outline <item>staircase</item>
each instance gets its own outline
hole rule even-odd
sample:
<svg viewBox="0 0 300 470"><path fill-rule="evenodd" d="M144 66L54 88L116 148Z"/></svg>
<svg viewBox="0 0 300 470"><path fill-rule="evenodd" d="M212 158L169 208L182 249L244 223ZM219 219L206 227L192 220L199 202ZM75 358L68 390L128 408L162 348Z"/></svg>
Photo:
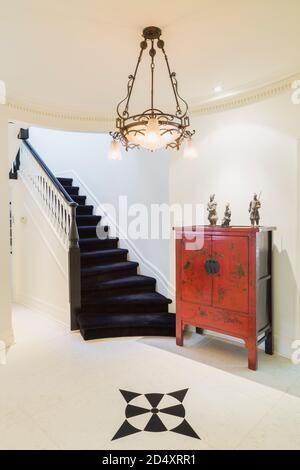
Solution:
<svg viewBox="0 0 300 470"><path fill-rule="evenodd" d="M109 227L101 227L106 238L98 238L96 231L97 226L101 220L101 216L92 214L94 209L92 205L86 205L86 196L79 194L79 187L74 186L72 178L57 178L65 190L78 205L76 215L79 238L81 265L81 310L76 317L82 335L85 340L110 337L133 336L175 336L175 315L168 312L168 306L172 301L155 291L157 281L153 278L137 274L138 263L127 260L128 250L118 248L118 238L109 238L108 233Z"/></svg>

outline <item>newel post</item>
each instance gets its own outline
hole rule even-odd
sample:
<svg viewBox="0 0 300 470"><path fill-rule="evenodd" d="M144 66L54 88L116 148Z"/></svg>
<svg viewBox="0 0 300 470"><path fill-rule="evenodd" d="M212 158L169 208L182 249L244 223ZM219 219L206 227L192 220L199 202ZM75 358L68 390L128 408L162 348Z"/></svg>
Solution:
<svg viewBox="0 0 300 470"><path fill-rule="evenodd" d="M70 301L71 323L71 330L75 330L78 329L77 315L80 311L81 307L81 268L80 255L79 238L76 220L76 209L78 205L74 202L69 205L71 212L70 228L69 237L69 297Z"/></svg>

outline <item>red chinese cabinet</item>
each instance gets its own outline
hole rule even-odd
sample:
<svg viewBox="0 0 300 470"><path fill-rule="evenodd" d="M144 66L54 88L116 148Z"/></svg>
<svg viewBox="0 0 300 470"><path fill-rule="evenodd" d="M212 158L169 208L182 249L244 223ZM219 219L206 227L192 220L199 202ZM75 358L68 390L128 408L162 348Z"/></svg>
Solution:
<svg viewBox="0 0 300 470"><path fill-rule="evenodd" d="M273 355L272 324L272 232L273 228L261 227L257 228L247 227L197 227L176 228L176 341L178 345L183 346L183 334L184 326L188 324L198 327L197 331L201 333L205 329L210 330L243 339L248 349L248 368L257 370L257 345L265 340L265 352Z"/></svg>

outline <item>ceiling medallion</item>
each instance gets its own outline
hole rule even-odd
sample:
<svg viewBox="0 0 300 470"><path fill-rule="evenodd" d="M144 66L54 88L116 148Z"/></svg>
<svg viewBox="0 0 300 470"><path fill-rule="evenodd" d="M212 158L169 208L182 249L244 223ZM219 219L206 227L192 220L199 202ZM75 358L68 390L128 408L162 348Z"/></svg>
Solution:
<svg viewBox="0 0 300 470"><path fill-rule="evenodd" d="M109 159L121 159L120 143L124 146L126 150L136 148L143 148L152 151L163 148L179 149L184 141L186 143L184 155L189 158L196 156L195 150L191 139L195 131L189 130L190 123L188 113L188 106L185 100L178 94L178 85L175 72L171 72L169 63L164 46L164 42L161 38L161 29L157 27L151 26L144 29L142 34L144 38L140 44L140 51L136 67L133 75L129 75L129 80L127 86L127 96L117 105L116 131L110 133L113 139L111 145L109 155ZM139 66L141 62L144 51L148 48L149 43L151 83L151 107L140 114L131 115L129 111L129 105ZM154 87L155 57L158 48L161 51L164 57L172 88L175 100L175 113L164 112L154 106Z"/></svg>

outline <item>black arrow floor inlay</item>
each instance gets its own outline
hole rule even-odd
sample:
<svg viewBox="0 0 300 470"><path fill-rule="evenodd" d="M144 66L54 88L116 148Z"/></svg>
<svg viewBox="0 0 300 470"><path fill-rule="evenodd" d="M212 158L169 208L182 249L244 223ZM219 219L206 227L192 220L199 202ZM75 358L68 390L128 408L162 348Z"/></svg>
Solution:
<svg viewBox="0 0 300 470"><path fill-rule="evenodd" d="M128 405L125 412L126 418L128 418L140 415L141 414L148 413L151 411L148 409L132 405Z"/></svg>
<svg viewBox="0 0 300 470"><path fill-rule="evenodd" d="M127 403L125 410L125 420L115 435L112 440L121 438L144 431L149 432L160 432L169 431L187 436L192 438L201 439L185 419L186 411L182 403L187 393L188 389L183 389L168 394L158 393L150 393L144 394L123 390L119 390ZM172 425L169 424L168 417L172 420ZM170 405L170 401L175 404Z"/></svg>
<svg viewBox="0 0 300 470"><path fill-rule="evenodd" d="M124 437L128 435L134 434L142 431L138 429L133 426L126 420L125 420L117 432L112 439L113 440L118 439Z"/></svg>
<svg viewBox="0 0 300 470"><path fill-rule="evenodd" d="M174 392L167 394L175 398L182 403L187 393L188 389L185 389Z"/></svg>
<svg viewBox="0 0 300 470"><path fill-rule="evenodd" d="M167 429L157 414L152 414L152 415L144 430L150 432L158 432L167 431Z"/></svg>
<svg viewBox="0 0 300 470"><path fill-rule="evenodd" d="M192 437L199 439L201 439L191 427L186 420L183 420L181 424L175 428L171 429L171 431L177 433Z"/></svg>
<svg viewBox="0 0 300 470"><path fill-rule="evenodd" d="M133 399L141 395L141 394L133 392L122 390L120 388L120 391L127 403L128 403Z"/></svg>
<svg viewBox="0 0 300 470"><path fill-rule="evenodd" d="M179 405L177 405L161 409L160 410L161 413L164 413L169 414L174 416L183 417L184 419L185 415L185 409L183 405L181 404Z"/></svg>
<svg viewBox="0 0 300 470"><path fill-rule="evenodd" d="M156 408L158 404L159 404L162 399L164 395L165 394L154 393L150 393L152 394L145 394L146 397L149 402L153 408Z"/></svg>

